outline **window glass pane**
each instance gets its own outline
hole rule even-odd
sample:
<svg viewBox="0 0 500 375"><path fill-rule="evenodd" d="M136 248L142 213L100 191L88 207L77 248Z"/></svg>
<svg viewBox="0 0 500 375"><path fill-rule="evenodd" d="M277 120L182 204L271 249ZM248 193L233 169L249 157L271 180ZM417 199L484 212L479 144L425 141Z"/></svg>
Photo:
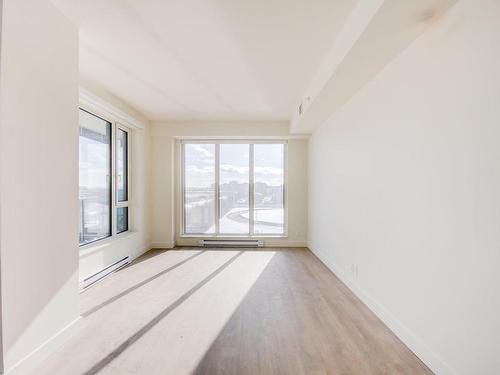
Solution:
<svg viewBox="0 0 500 375"><path fill-rule="evenodd" d="M116 159L117 193L117 198L118 202L128 201L128 172L127 168L128 160L128 156L127 152L128 148L128 133L120 129L117 129L116 136L116 150L117 154Z"/></svg>
<svg viewBox="0 0 500 375"><path fill-rule="evenodd" d="M95 241L111 235L111 181L110 177L111 163L111 123L101 119L85 111L80 110L79 162L79 190L80 212L80 245Z"/></svg>
<svg viewBox="0 0 500 375"><path fill-rule="evenodd" d="M185 233L190 234L204 234L215 233L215 144L184 144L184 209Z"/></svg>
<svg viewBox="0 0 500 375"><path fill-rule="evenodd" d="M127 231L128 229L128 207L120 207L118 208L117 209L117 233L121 233Z"/></svg>
<svg viewBox="0 0 500 375"><path fill-rule="evenodd" d="M221 144L219 154L219 213L220 217L219 222L219 232L222 234L249 234L249 144Z"/></svg>
<svg viewBox="0 0 500 375"><path fill-rule="evenodd" d="M254 144L254 234L284 234L284 144Z"/></svg>

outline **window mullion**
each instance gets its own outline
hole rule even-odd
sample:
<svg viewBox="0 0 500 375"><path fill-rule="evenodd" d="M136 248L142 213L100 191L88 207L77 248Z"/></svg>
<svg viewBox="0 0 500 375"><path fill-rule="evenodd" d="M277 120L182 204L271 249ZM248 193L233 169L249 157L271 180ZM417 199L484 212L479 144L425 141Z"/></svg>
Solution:
<svg viewBox="0 0 500 375"><path fill-rule="evenodd" d="M254 233L254 145L249 143L249 234L251 237Z"/></svg>
<svg viewBox="0 0 500 375"><path fill-rule="evenodd" d="M180 147L180 174L181 172L180 180L180 184L181 206L180 211L182 227L181 229L183 235L186 233L186 212L185 214L186 206L186 201L185 197L186 195L185 172L185 144L181 142Z"/></svg>
<svg viewBox="0 0 500 375"><path fill-rule="evenodd" d="M214 186L215 188L214 196L215 202L214 208L215 218L215 233L218 237L220 229L219 226L220 209L219 188L220 166L220 144L216 143L215 146L215 182Z"/></svg>
<svg viewBox="0 0 500 375"><path fill-rule="evenodd" d="M131 130L126 130L127 137L127 145L126 156L127 158L125 168L127 175L127 183L126 187L127 191L127 198L126 202L127 212L127 232L131 227L131 213L130 204L132 195L131 188L132 175L131 174L131 153L132 145Z"/></svg>
<svg viewBox="0 0 500 375"><path fill-rule="evenodd" d="M111 233L113 237L117 235L116 222L117 224L116 211L117 206L116 203L116 181L117 183L116 174L116 137L117 127L116 122L113 122L111 138L111 205L110 209L111 209L110 215L111 219Z"/></svg>

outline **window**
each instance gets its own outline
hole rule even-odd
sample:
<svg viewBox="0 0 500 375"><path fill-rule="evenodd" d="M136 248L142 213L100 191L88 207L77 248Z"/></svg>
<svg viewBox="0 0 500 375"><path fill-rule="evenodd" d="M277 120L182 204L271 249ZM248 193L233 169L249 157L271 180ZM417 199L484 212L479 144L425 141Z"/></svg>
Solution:
<svg viewBox="0 0 500 375"><path fill-rule="evenodd" d="M128 132L121 127L117 127L116 132L116 195L117 199L116 206L116 230L117 234L124 232L128 230Z"/></svg>
<svg viewBox="0 0 500 375"><path fill-rule="evenodd" d="M118 127L116 138L116 146L117 154L116 159L117 181L117 202L124 202L128 200L128 172L127 168L128 162L128 133L124 130Z"/></svg>
<svg viewBox="0 0 500 375"><path fill-rule="evenodd" d="M280 236L285 234L285 160L286 146L284 142L275 143L230 141L212 142L186 142L182 144L183 235L230 236Z"/></svg>
<svg viewBox="0 0 500 375"><path fill-rule="evenodd" d="M284 230L284 144L254 144L254 233L259 234L271 233L272 234L281 234Z"/></svg>
<svg viewBox="0 0 500 375"><path fill-rule="evenodd" d="M81 108L80 113L79 156L79 191L80 213L79 245L85 245L124 232L128 230L128 136L128 130L101 118Z"/></svg>
<svg viewBox="0 0 500 375"><path fill-rule="evenodd" d="M95 116L81 109L80 114L79 159L79 190L80 212L80 245L111 236L111 217L110 213L111 199L111 183L110 179L111 163L111 123Z"/></svg>
<svg viewBox="0 0 500 375"><path fill-rule="evenodd" d="M250 222L248 214L250 205L249 192L249 144L221 144L219 152L219 233L224 235L239 234L249 234L249 228Z"/></svg>
<svg viewBox="0 0 500 375"><path fill-rule="evenodd" d="M184 147L184 184L185 188L184 203L185 210L184 212L185 226L184 226L186 233L204 233L211 234L215 233L215 145L211 144L186 144Z"/></svg>

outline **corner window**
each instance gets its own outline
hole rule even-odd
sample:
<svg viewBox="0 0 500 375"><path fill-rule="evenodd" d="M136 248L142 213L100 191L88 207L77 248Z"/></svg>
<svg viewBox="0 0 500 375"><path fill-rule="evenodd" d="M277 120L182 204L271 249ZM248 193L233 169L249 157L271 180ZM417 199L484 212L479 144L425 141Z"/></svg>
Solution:
<svg viewBox="0 0 500 375"><path fill-rule="evenodd" d="M80 246L110 237L128 230L128 201L129 197L128 180L128 171L129 133L126 129L80 108L79 161L79 195L80 213L79 242Z"/></svg>
<svg viewBox="0 0 500 375"><path fill-rule="evenodd" d="M286 234L285 189L285 164L286 142L251 142L231 141L209 142L185 141L182 145L182 189L183 207L182 211L184 235L231 236L281 236Z"/></svg>

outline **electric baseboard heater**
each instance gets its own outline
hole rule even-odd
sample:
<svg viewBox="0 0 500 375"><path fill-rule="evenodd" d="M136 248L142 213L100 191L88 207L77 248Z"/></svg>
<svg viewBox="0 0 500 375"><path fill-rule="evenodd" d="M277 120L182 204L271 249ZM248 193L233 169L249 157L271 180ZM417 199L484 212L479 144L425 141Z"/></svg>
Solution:
<svg viewBox="0 0 500 375"><path fill-rule="evenodd" d="M263 247L264 245L263 240L250 240L199 240L197 244L201 247Z"/></svg>
<svg viewBox="0 0 500 375"><path fill-rule="evenodd" d="M94 274L84 279L80 284L81 289L84 289L90 286L114 272L120 269L129 263L130 263L130 257L128 256L108 266Z"/></svg>

